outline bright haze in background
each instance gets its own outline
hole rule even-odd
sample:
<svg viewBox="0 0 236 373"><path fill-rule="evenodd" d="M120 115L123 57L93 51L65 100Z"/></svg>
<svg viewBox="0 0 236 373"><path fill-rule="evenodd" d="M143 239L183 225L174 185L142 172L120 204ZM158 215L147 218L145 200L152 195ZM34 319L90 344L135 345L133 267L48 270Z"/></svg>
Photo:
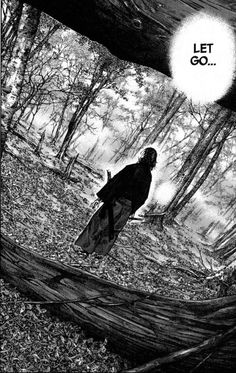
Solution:
<svg viewBox="0 0 236 373"><path fill-rule="evenodd" d="M195 15L187 17L176 31L171 40L169 54L173 83L177 89L185 93L187 97L197 103L203 104L213 102L224 96L232 84L236 68L236 39L233 30L227 21L213 15L211 15L198 11ZM205 56L208 60L207 64L203 65L200 64L192 65L190 61L194 55L194 64L197 59ZM201 53L201 44L214 44L210 46L204 46ZM202 58L202 62L205 63L206 58ZM215 63L215 65L210 64Z"/></svg>
<svg viewBox="0 0 236 373"><path fill-rule="evenodd" d="M163 183L158 186L154 193L154 196L158 203L162 205L164 205L170 202L175 194L176 190L174 183L168 181Z"/></svg>

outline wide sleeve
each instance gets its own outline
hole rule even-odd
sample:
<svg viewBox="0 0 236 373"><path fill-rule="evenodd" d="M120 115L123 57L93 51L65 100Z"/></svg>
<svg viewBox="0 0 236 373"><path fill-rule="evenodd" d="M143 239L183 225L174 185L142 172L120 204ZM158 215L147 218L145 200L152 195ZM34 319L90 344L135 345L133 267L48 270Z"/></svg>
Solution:
<svg viewBox="0 0 236 373"><path fill-rule="evenodd" d="M137 210L144 204L148 197L151 183L152 179L152 176L150 170L146 170L140 167L139 167L135 170L133 178L132 199L132 212L133 214Z"/></svg>
<svg viewBox="0 0 236 373"><path fill-rule="evenodd" d="M117 198L121 193L124 189L127 182L132 177L131 173L131 169L130 165L128 166L127 166L115 175L106 183L104 187L100 189L97 193L97 196L104 202L110 202L113 198Z"/></svg>

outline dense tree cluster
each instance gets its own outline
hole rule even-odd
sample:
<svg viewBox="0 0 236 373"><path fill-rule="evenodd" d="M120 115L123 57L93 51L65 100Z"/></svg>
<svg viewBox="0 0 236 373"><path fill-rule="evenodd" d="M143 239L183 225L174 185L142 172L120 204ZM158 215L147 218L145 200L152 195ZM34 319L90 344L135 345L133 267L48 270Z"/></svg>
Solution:
<svg viewBox="0 0 236 373"><path fill-rule="evenodd" d="M15 130L21 122L27 131L33 126L43 133L46 137L56 149L55 156L62 160L67 156L76 156L79 152L88 161L93 162L110 161L114 163L123 162L136 156L144 146L154 145L157 149L162 163L158 170L159 174L155 183L156 189L168 181L174 191L166 200L164 204L155 199L155 192L149 207L155 216L154 221L160 225L170 223L179 215L182 221L198 219L204 207L218 209L222 219L213 218L204 223L203 234L209 234L215 229L228 228L235 217L235 201L233 195L232 186L235 179L235 117L234 113L215 104L202 106L195 105L173 87L169 78L151 69L121 60L114 56L104 47L74 32L35 8L18 1L3 0L2 14L2 42L3 70L2 79L4 100L3 123L6 132Z"/></svg>

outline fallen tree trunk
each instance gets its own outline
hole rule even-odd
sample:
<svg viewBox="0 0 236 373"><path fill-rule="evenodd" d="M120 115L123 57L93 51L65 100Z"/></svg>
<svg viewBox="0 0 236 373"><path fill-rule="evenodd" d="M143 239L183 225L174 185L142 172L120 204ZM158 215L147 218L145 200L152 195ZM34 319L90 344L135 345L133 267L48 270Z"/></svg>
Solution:
<svg viewBox="0 0 236 373"><path fill-rule="evenodd" d="M48 14L72 29L106 46L112 53L121 59L133 62L153 68L163 73L168 76L171 76L169 64L169 49L170 37L175 31L185 17L193 14L200 10L221 17L229 22L236 32L236 21L235 17L236 3L231 0L212 0L208 2L204 0L131 0L127 1L121 0L26 0L26 2L35 7ZM232 86L225 96L217 102L221 105L235 111L236 93L236 77Z"/></svg>
<svg viewBox="0 0 236 373"><path fill-rule="evenodd" d="M211 349L218 346L226 341L233 336L234 338L236 335L236 326L235 326L225 333L222 333L203 342L199 345L188 349L178 351L167 356L157 359L151 361L136 368L126 370L122 373L146 373L152 371L164 365L172 363L199 352Z"/></svg>
<svg viewBox="0 0 236 373"><path fill-rule="evenodd" d="M196 346L208 339L216 337L218 334L225 333L236 325L236 296L200 301L189 301L174 299L136 290L131 290L99 278L89 273L46 259L38 254L21 247L5 236L1 236L2 247L1 254L1 277L29 296L39 300L59 315L78 323L92 335L99 338L107 337L110 345L120 354L129 358L142 362L146 362L151 359L164 357L179 350ZM231 373L236 365L236 340L231 336L226 345L221 345L207 361L206 372L226 371ZM182 364L178 363L171 365L171 372L182 372L187 371L201 361L202 355L190 355Z"/></svg>

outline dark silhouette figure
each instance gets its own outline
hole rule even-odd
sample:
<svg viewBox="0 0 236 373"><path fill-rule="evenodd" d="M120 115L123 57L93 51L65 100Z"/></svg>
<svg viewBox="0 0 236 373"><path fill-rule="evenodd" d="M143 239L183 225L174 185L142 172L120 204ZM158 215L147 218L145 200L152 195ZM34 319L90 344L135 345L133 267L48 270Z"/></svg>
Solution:
<svg viewBox="0 0 236 373"><path fill-rule="evenodd" d="M155 149L148 147L143 152L137 163L128 165L107 182L103 188L96 194L103 204L92 217L80 236L76 239L75 244L79 246L89 254L95 252L101 255L107 254L110 250L129 217L131 215L144 204L148 196L152 178L151 171L156 166L157 153Z"/></svg>

